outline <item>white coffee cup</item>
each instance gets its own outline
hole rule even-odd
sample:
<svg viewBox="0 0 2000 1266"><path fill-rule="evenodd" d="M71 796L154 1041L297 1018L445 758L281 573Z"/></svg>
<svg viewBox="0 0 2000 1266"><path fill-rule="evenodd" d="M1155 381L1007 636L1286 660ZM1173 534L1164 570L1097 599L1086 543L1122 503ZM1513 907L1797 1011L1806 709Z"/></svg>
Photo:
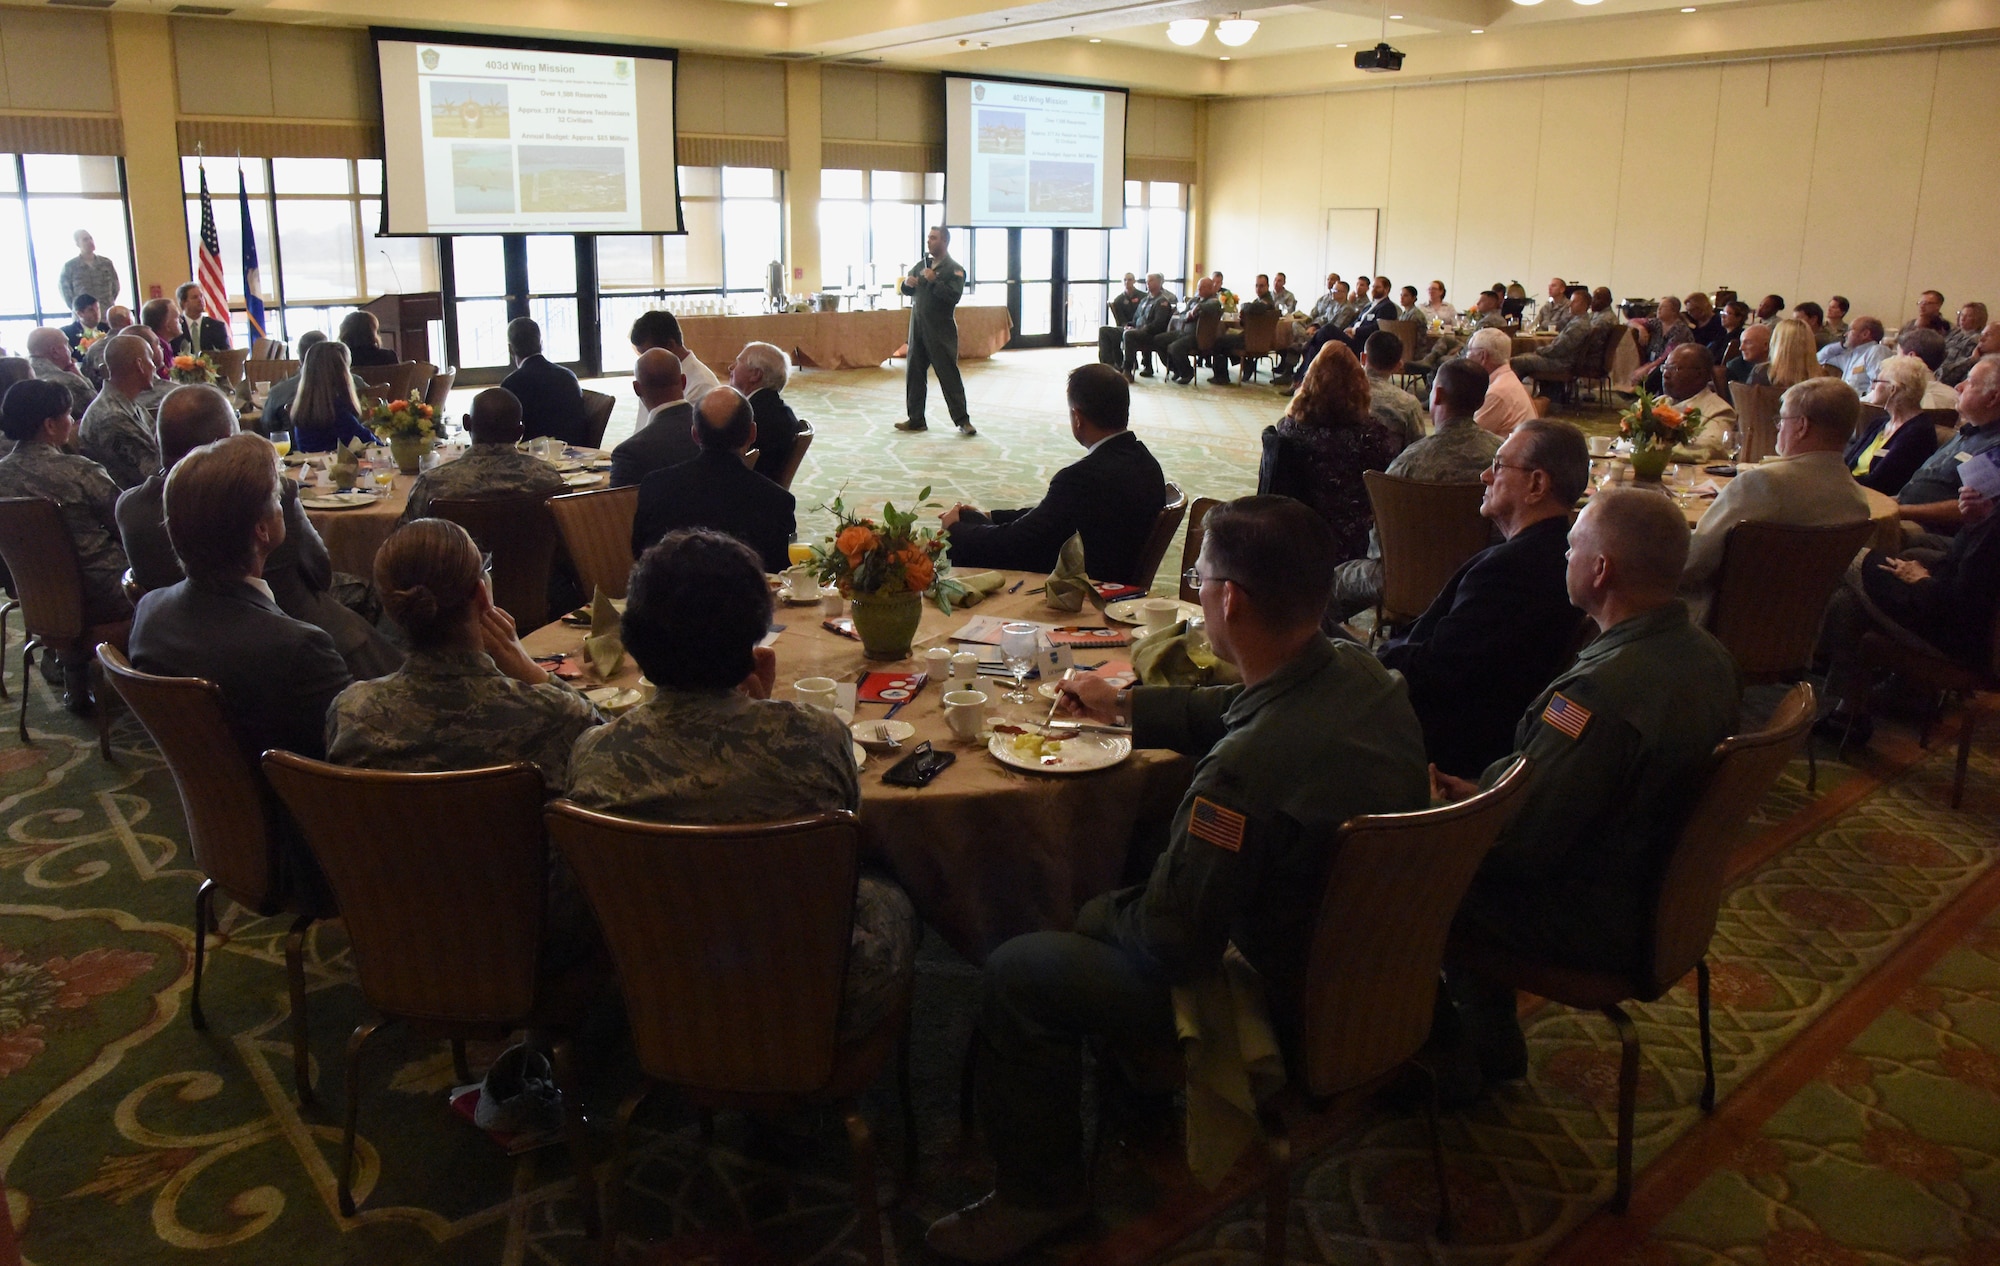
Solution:
<svg viewBox="0 0 2000 1266"><path fill-rule="evenodd" d="M1174 599L1149 598L1141 602L1139 611L1142 627L1149 633L1155 632L1176 622L1180 617L1179 603Z"/></svg>
<svg viewBox="0 0 2000 1266"><path fill-rule="evenodd" d="M788 585L788 596L794 600L802 602L819 601L820 593L817 578L810 567L803 565L795 565L782 573Z"/></svg>
<svg viewBox="0 0 2000 1266"><path fill-rule="evenodd" d="M943 699L947 724L956 738L969 742L977 741L985 728L985 708L988 701L986 694L976 690L954 690L944 694Z"/></svg>
<svg viewBox="0 0 2000 1266"><path fill-rule="evenodd" d="M953 654L949 646L934 646L927 649L924 654L926 670L930 680L941 681L948 679L950 675L950 666Z"/></svg>
<svg viewBox="0 0 2000 1266"><path fill-rule="evenodd" d="M1609 457L1613 440L1608 436L1589 436L1587 442L1589 455L1598 458Z"/></svg>
<svg viewBox="0 0 2000 1266"><path fill-rule="evenodd" d="M976 681L978 672L978 656L974 651L961 651L950 655L950 679L957 681L971 682Z"/></svg>
<svg viewBox="0 0 2000 1266"><path fill-rule="evenodd" d="M808 677L797 680L794 687L797 702L831 711L835 710L838 683L827 677Z"/></svg>

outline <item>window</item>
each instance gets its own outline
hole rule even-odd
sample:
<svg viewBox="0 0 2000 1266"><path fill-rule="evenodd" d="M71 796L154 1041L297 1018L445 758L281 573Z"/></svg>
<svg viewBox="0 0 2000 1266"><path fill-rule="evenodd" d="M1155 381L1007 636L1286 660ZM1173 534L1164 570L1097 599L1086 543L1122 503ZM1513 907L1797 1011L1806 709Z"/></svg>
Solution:
<svg viewBox="0 0 2000 1266"><path fill-rule="evenodd" d="M781 173L771 168L680 167L679 172L684 234L669 236L603 236L596 239L603 373L629 372L634 358L626 335L633 320L644 311L662 306L681 314L761 310L770 262L783 259Z"/></svg>
<svg viewBox="0 0 2000 1266"><path fill-rule="evenodd" d="M942 222L943 174L827 168L822 171L819 222L822 268L821 289L854 295L869 293L881 296L877 303L896 304L895 289L904 271L923 256L928 228ZM954 242L953 255L966 263L964 248Z"/></svg>
<svg viewBox="0 0 2000 1266"><path fill-rule="evenodd" d="M0 240L27 243L29 250L0 254L0 345L20 353L28 331L42 324L66 324L73 316L59 289L62 267L78 253L73 236L79 228L92 234L98 255L115 265L121 284L116 301L130 307L134 302L134 270L124 192L123 162L114 157L34 154L0 154Z"/></svg>
<svg viewBox="0 0 2000 1266"><path fill-rule="evenodd" d="M242 305L242 208L239 199L239 170L248 201L259 264L260 296L266 305L266 335L290 341L311 328L332 334L347 311L379 294L436 290L439 284L435 239L376 237L381 217L382 163L373 159L280 158L206 161L182 158L190 250L189 276L193 277L200 236L200 170L205 165L225 281L231 293L232 345L245 348L249 335ZM442 340L434 333L432 347L442 349Z"/></svg>
<svg viewBox="0 0 2000 1266"><path fill-rule="evenodd" d="M1125 227L1109 230L1069 230L1067 263L1068 299L1067 340L1073 343L1095 342L1097 329L1109 319L1107 303L1122 287L1123 273L1130 272L1142 281L1153 270L1163 274L1165 288L1180 296L1186 293L1187 220L1185 187L1175 182L1125 181Z"/></svg>

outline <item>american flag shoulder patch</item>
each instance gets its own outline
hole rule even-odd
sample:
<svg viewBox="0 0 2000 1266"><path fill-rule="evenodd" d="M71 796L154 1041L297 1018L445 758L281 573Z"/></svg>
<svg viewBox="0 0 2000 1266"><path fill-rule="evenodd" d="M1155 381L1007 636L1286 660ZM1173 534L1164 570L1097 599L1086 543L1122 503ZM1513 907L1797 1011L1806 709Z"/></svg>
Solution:
<svg viewBox="0 0 2000 1266"><path fill-rule="evenodd" d="M1542 720L1553 728L1573 739L1579 739L1593 714L1590 710L1558 693L1551 698L1542 715Z"/></svg>
<svg viewBox="0 0 2000 1266"><path fill-rule="evenodd" d="M1188 825L1188 835L1202 839L1228 851L1237 852L1242 847L1247 820L1243 814L1220 805L1205 797L1197 797L1191 812Z"/></svg>

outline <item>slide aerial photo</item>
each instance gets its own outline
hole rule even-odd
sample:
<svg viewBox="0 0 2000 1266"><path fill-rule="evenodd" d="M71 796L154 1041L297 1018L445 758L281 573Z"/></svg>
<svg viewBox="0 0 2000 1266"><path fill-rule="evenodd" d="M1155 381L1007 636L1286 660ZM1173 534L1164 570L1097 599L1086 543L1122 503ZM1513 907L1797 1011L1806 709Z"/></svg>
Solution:
<svg viewBox="0 0 2000 1266"><path fill-rule="evenodd" d="M623 212L626 208L625 151L621 148L523 145L518 148L521 208L524 213L577 212Z"/></svg>
<svg viewBox="0 0 2000 1266"><path fill-rule="evenodd" d="M458 214L505 213L514 211L511 150L505 146L453 144L451 149L454 208Z"/></svg>

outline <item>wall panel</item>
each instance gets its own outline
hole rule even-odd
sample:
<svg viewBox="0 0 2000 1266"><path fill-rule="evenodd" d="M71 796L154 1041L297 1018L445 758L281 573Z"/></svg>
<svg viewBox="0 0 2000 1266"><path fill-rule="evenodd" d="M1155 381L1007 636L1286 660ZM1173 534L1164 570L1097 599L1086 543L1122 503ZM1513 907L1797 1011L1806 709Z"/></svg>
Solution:
<svg viewBox="0 0 2000 1266"><path fill-rule="evenodd" d="M1524 112L1539 118L1543 81L1470 84L1466 89L1457 206L1457 245L1452 268L1426 263L1411 280L1422 289L1433 278L1446 282L1448 301L1462 309L1470 307L1476 292L1495 282L1521 279L1532 294L1541 294L1540 278L1519 276L1532 251L1533 221L1523 210L1532 206L1532 182L1540 147L1540 131L1517 128L1515 122Z"/></svg>
<svg viewBox="0 0 2000 1266"><path fill-rule="evenodd" d="M1721 83L1720 67L1699 66L1638 72L1630 76L1611 273L1630 291L1653 297L1669 293L1683 296L1698 285L1705 241Z"/></svg>
<svg viewBox="0 0 2000 1266"><path fill-rule="evenodd" d="M1799 288L1798 266L1811 187L1825 59L1813 58L1782 62L1755 62L1721 67L1721 110L1714 136L1713 163L1704 250L1697 284L1707 287L1729 286L1756 299L1772 291L1790 298Z"/></svg>
<svg viewBox="0 0 2000 1266"><path fill-rule="evenodd" d="M1396 90L1390 137L1389 185L1378 264L1398 288L1415 280L1420 296L1431 275L1452 273L1457 245L1459 186L1466 88L1464 84Z"/></svg>
<svg viewBox="0 0 2000 1266"><path fill-rule="evenodd" d="M1543 278L1559 275L1572 280L1609 277L1615 237L1619 174L1623 164L1629 73L1549 78L1544 84L1533 208L1534 229L1527 269L1528 277Z"/></svg>
<svg viewBox="0 0 2000 1266"><path fill-rule="evenodd" d="M1982 111L1972 106L2000 83L2000 44L1942 50L1939 59L1932 115L1968 119L1974 126L1930 129L1925 153L1912 248L1903 293L1911 306L1918 291L1935 287L1946 294L1948 320L1963 300L1980 299L2000 309L2000 225L1996 225L1995 168L2000 165L2000 148L1990 127L1975 122Z"/></svg>

